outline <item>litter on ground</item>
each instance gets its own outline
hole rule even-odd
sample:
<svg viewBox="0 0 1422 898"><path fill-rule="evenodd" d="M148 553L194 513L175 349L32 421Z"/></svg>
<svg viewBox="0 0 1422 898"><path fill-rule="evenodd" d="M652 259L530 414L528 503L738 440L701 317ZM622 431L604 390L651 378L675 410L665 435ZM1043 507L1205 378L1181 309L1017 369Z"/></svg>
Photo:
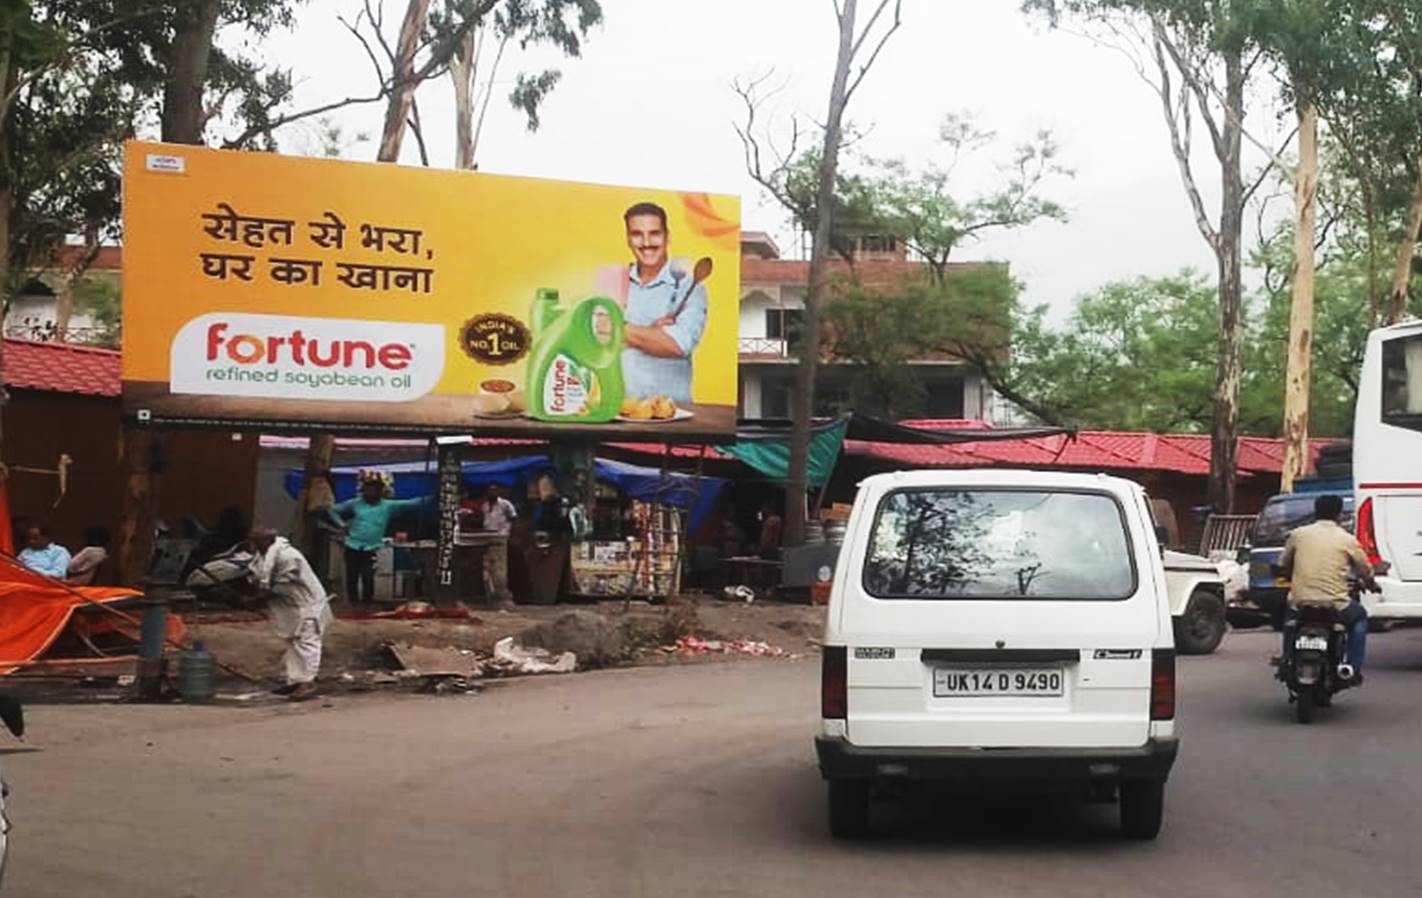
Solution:
<svg viewBox="0 0 1422 898"><path fill-rule="evenodd" d="M695 635L684 635L677 640L674 645L663 647L662 651L670 654L693 655L716 654L736 654L763 657L780 657L786 654L783 649L766 642L739 639L735 640L705 640Z"/></svg>

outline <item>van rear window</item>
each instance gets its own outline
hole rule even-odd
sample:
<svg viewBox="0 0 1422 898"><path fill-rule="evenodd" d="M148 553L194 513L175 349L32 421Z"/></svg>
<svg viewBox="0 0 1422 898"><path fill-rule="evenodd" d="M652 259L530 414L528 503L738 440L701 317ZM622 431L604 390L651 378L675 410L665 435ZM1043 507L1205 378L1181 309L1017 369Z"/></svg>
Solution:
<svg viewBox="0 0 1422 898"><path fill-rule="evenodd" d="M917 489L892 492L881 501L872 531L863 574L863 586L872 597L887 599L1006 599L1123 600L1136 592L1136 570L1120 505L1110 495L1081 492L969 489Z"/></svg>

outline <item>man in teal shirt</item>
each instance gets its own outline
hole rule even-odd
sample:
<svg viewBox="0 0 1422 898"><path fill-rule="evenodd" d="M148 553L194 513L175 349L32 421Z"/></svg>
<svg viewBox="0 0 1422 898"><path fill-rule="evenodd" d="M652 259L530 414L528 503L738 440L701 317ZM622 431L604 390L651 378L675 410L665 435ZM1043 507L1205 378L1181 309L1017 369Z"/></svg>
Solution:
<svg viewBox="0 0 1422 898"><path fill-rule="evenodd" d="M394 500L385 498L383 482L376 477L362 480L360 496L331 507L329 515L338 525L346 529L344 557L346 577L347 599L354 607L364 608L374 601L375 556L386 536L391 518L398 512L415 508L424 503L423 499Z"/></svg>

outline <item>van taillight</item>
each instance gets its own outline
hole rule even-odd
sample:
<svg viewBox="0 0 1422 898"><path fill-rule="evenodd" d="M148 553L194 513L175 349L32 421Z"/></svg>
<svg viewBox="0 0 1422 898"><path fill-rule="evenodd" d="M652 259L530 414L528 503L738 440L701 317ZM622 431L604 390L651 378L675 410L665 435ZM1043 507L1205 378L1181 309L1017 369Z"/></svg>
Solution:
<svg viewBox="0 0 1422 898"><path fill-rule="evenodd" d="M1376 566L1382 563L1383 559L1380 554L1375 531L1374 516L1374 500L1370 497L1358 507L1355 518L1355 527L1357 539L1367 557L1370 564Z"/></svg>
<svg viewBox="0 0 1422 898"><path fill-rule="evenodd" d="M822 658L822 719L847 719L847 651L845 646L824 646Z"/></svg>
<svg viewBox="0 0 1422 898"><path fill-rule="evenodd" d="M1176 656L1173 649L1154 649L1152 653L1151 694L1151 720L1171 720L1175 717L1176 699Z"/></svg>

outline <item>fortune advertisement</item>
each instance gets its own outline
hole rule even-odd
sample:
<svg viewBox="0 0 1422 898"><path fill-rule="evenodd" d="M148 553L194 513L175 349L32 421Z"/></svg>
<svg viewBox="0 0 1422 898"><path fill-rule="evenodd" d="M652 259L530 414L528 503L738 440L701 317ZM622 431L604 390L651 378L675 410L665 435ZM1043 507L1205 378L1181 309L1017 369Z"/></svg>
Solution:
<svg viewBox="0 0 1422 898"><path fill-rule="evenodd" d="M735 429L739 300L739 203L736 197L628 188L135 142L126 147L124 193L124 411L138 423L337 431L483 433L533 436L559 430L595 439L633 436L674 439L731 435Z"/></svg>

